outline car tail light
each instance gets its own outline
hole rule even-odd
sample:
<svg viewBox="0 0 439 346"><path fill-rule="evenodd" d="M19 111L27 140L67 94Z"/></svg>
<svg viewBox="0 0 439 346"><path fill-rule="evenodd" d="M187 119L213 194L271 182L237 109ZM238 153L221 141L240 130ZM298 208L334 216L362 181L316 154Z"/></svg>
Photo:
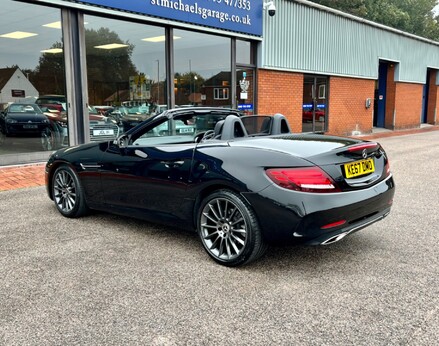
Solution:
<svg viewBox="0 0 439 346"><path fill-rule="evenodd" d="M324 171L317 167L305 167L301 168L277 168L267 169L266 172L267 176L276 184L284 188L297 191L308 192L326 193L335 192L339 192L340 190L335 183Z"/></svg>
<svg viewBox="0 0 439 346"><path fill-rule="evenodd" d="M363 143L349 147L348 150L350 152L363 151L361 150L368 149L374 149L374 150L378 149L379 145L378 143L372 142L365 142L367 143Z"/></svg>

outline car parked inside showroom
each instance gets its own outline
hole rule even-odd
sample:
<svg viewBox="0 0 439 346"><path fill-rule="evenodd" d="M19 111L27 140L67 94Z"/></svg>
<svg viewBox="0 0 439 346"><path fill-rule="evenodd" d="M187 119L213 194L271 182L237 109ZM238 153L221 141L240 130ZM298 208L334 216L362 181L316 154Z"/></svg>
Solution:
<svg viewBox="0 0 439 346"><path fill-rule="evenodd" d="M58 111L59 113L64 112L65 112L66 108L66 103L67 101L65 96L63 95L59 95L51 94L49 95L42 95L38 97L35 101L35 102L40 108L44 108Z"/></svg>
<svg viewBox="0 0 439 346"><path fill-rule="evenodd" d="M5 136L16 136L39 137L43 133L50 123L46 116L36 104L26 103L11 103L4 111L0 112L0 143L3 143Z"/></svg>
<svg viewBox="0 0 439 346"><path fill-rule="evenodd" d="M127 131L132 128L136 126L150 117L158 114L168 109L167 105L160 105L152 104L148 106L144 105L140 105L115 106L105 114L117 120L122 126L124 131Z"/></svg>
<svg viewBox="0 0 439 346"><path fill-rule="evenodd" d="M237 110L220 108L180 108L168 110L147 120L113 140L86 144L77 147L59 150L51 155L46 166L46 191L61 214L70 218L79 217L94 209L171 225L180 229L186 228L197 232L208 255L221 265L238 266L256 260L265 252L269 243L300 243L310 245L329 245L386 217L391 209L395 188L387 154L379 143L355 139L309 133L292 134L287 120L283 115L242 117ZM193 131L182 132L177 130L181 125L192 126ZM166 124L168 131L162 134L159 129Z"/></svg>
<svg viewBox="0 0 439 346"><path fill-rule="evenodd" d="M53 150L59 148L68 146L68 126L67 128L68 119L66 107L66 98L62 95L42 95L35 101L44 111L49 121L49 126L41 132L41 142L44 150ZM88 109L88 116L90 132L90 141L96 141L111 140L117 138L123 131L122 127L113 117L103 115L97 110L89 106Z"/></svg>

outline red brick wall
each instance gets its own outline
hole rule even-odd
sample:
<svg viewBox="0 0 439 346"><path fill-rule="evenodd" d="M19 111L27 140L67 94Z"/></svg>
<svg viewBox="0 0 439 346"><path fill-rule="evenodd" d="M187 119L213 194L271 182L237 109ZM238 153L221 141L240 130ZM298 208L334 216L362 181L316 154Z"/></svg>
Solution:
<svg viewBox="0 0 439 346"><path fill-rule="evenodd" d="M268 114L272 115L276 113L280 113L286 116L293 132L302 132L302 111L303 89L303 75L296 73L260 69L258 72L257 91L258 95L258 105L257 114Z"/></svg>
<svg viewBox="0 0 439 346"><path fill-rule="evenodd" d="M395 64L389 64L388 68L386 97L386 104L385 127L393 130L413 128L419 128L422 109L423 91L424 85L420 84L399 82L394 82Z"/></svg>
<svg viewBox="0 0 439 346"><path fill-rule="evenodd" d="M329 106L328 129L328 133L342 135L351 135L353 131L359 130L363 133L371 133L373 124L373 105L375 85L375 81L371 80L337 77L330 77L329 82ZM367 98L371 98L371 107L366 110L365 103Z"/></svg>
<svg viewBox="0 0 439 346"><path fill-rule="evenodd" d="M419 127L422 108L423 91L424 85L420 84L402 83L398 82L396 83L395 102L395 108L396 112L395 117L395 129L400 129L415 128Z"/></svg>
<svg viewBox="0 0 439 346"><path fill-rule="evenodd" d="M435 114L438 114L439 109L439 105L437 101L439 100L439 89L437 85L436 84L436 75L438 71L433 69L429 71L430 75L429 92L428 98L427 119L427 123L434 125L438 122L436 118L436 123L434 118Z"/></svg>
<svg viewBox="0 0 439 346"><path fill-rule="evenodd" d="M338 135L351 135L354 130L363 133L371 133L373 125L373 106L375 86L375 80L340 77L329 77L328 133ZM286 116L294 132L302 132L303 74L297 73L259 69L258 74L258 97L257 114L270 114L281 113ZM386 108L385 127L391 129L419 128L422 106L423 84L394 82L394 65L389 65L386 96ZM432 107L438 109L439 89L435 84L430 90L431 98ZM367 98L371 98L371 107L366 110L365 103Z"/></svg>
<svg viewBox="0 0 439 346"><path fill-rule="evenodd" d="M436 86L436 91L437 89L436 96L436 118L435 125L439 124L439 86Z"/></svg>

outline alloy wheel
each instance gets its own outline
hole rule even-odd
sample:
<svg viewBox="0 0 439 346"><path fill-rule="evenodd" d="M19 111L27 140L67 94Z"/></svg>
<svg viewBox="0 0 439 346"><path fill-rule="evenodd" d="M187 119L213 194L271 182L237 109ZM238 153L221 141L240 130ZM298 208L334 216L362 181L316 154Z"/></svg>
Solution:
<svg viewBox="0 0 439 346"><path fill-rule="evenodd" d="M67 213L72 212L75 207L77 203L77 196L76 191L77 189L75 181L72 175L68 171L64 170L59 170L56 174L54 178L53 188L54 194L54 199L57 206L62 212Z"/></svg>
<svg viewBox="0 0 439 346"><path fill-rule="evenodd" d="M211 255L216 258L223 261L228 261L233 260L241 255L244 250L247 240L248 227L243 213L234 202L224 198L214 198L207 203L202 210L200 222L201 230L201 238L206 248Z"/></svg>

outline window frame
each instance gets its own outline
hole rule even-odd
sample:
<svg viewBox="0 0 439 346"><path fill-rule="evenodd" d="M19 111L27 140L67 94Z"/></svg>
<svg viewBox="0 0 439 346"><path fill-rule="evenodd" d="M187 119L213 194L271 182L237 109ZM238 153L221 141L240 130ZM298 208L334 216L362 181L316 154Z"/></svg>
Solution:
<svg viewBox="0 0 439 346"><path fill-rule="evenodd" d="M214 100L229 100L230 98L230 92L228 87L215 87L214 90ZM221 96L221 92L219 91L222 91L222 95L227 94L226 97L219 97ZM226 93L223 92L226 91Z"/></svg>

